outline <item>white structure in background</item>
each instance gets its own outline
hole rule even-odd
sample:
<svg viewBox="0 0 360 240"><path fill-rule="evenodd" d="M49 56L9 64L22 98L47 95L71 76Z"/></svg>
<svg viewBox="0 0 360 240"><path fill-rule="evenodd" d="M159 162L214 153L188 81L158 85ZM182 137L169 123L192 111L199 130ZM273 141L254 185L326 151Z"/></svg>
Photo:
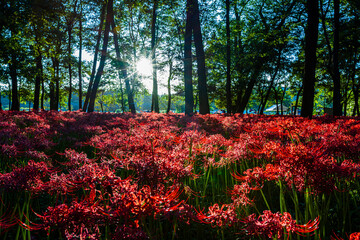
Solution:
<svg viewBox="0 0 360 240"><path fill-rule="evenodd" d="M266 109L265 112L271 114L275 114L277 111L277 107L280 115L281 112L281 106L284 114L288 112L289 108L289 107L278 105L279 106L275 105L272 105L272 106Z"/></svg>

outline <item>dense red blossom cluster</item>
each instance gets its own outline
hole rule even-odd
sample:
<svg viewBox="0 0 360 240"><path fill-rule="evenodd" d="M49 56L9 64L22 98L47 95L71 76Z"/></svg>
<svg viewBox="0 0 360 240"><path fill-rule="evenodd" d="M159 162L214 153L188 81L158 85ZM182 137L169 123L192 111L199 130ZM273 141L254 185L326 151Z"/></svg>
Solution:
<svg viewBox="0 0 360 240"><path fill-rule="evenodd" d="M114 229L107 235L114 239L147 239L150 233L145 228L147 219L178 220L187 224L198 222L216 227L233 227L244 235L268 238L282 238L285 233L307 234L315 231L319 226L319 218L302 225L297 223L288 212L272 212L268 209L258 216L245 210L257 204L252 194L264 188L264 183L284 183L287 187L300 193L309 188L314 195L347 190L338 188L341 184L358 178L360 171L360 129L359 119L322 117L311 120L298 117L223 115L212 115L188 117L178 114L123 114L68 112L9 112L0 113L0 199L1 209L0 228L10 229L20 225L32 231L60 231L62 236L68 239L98 239L105 235L104 229ZM208 171L242 164L249 167L243 171L230 171L236 183L226 188L223 195L228 193L230 201L207 204L207 208L188 204L188 198L199 197L186 183L204 177ZM30 192L33 199L45 195L54 199L51 204L38 208L33 219L26 221L20 216L4 211L10 203L3 200L9 192ZM360 239L354 232L349 239Z"/></svg>

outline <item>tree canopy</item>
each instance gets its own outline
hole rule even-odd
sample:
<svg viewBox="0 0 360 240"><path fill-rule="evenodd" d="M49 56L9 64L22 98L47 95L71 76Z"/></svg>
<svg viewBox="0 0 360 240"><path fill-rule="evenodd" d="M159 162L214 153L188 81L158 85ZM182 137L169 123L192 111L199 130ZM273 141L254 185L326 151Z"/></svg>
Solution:
<svg viewBox="0 0 360 240"><path fill-rule="evenodd" d="M20 0L16 1L4 0L0 3L0 108L15 110L25 109L103 111L148 111L163 112L176 111L191 114L198 111L202 114L219 111L231 113L267 113L270 106L275 106L277 114L299 114L310 117L316 114L359 115L359 90L360 4L355 0L275 0L215 0L211 1L193 0L148 0L144 1L110 0ZM143 59L149 59L147 66L141 64ZM150 68L151 74L143 73Z"/></svg>

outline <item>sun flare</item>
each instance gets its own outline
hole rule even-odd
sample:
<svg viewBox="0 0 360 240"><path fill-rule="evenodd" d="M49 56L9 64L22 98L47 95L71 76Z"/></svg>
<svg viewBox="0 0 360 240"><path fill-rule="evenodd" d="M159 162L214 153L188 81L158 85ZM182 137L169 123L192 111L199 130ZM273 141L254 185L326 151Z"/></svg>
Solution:
<svg viewBox="0 0 360 240"><path fill-rule="evenodd" d="M145 77L153 75L152 74L152 63L150 59L143 57L141 58L140 58L136 65L137 71L139 74Z"/></svg>

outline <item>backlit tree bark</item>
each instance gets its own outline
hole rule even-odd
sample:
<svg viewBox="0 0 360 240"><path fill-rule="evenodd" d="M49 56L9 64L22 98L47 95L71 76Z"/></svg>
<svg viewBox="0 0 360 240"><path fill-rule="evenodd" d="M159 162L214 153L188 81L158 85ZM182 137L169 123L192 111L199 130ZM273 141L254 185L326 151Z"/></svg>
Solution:
<svg viewBox="0 0 360 240"><path fill-rule="evenodd" d="M109 0L107 4L107 10L105 26L104 34L103 47L101 52L101 56L99 65L95 78L93 86L91 91L89 104L88 108L88 112L92 112L94 111L95 103L96 96L101 77L104 69L107 51L109 36L111 17L113 13L113 0Z"/></svg>
<svg viewBox="0 0 360 240"><path fill-rule="evenodd" d="M193 95L192 73L192 52L191 48L192 34L192 12L193 10L191 6L191 0L187 0L186 11L186 20L185 33L184 54L184 69L185 91L185 115L189 115L193 113L194 100Z"/></svg>
<svg viewBox="0 0 360 240"><path fill-rule="evenodd" d="M102 32L102 28L105 16L106 7L106 3L102 6L102 10L100 16L100 20L97 38L97 41L95 47L94 57L91 75L90 74L90 79L86 95L83 107L83 111L87 111L89 101L91 92L92 90L93 82L95 77L96 71L96 67L100 45L101 38Z"/></svg>
<svg viewBox="0 0 360 240"><path fill-rule="evenodd" d="M230 113L232 112L232 102L231 83L231 53L230 30L230 0L226 0L226 36L227 40L226 49L227 54L226 57L227 62L226 83L226 92L227 108L227 112Z"/></svg>
<svg viewBox="0 0 360 240"><path fill-rule="evenodd" d="M333 114L336 116L341 116L342 114L341 99L341 90L339 66L339 25L340 11L339 13L340 4L340 0L334 0L334 42L333 63L334 72L333 81L334 85L333 96Z"/></svg>
<svg viewBox="0 0 360 240"><path fill-rule="evenodd" d="M313 114L314 96L316 77L315 79L316 61L316 54L318 35L319 13L319 6L318 0L307 0L306 6L308 15L306 32L305 33L305 66L303 82L303 95L301 112L301 116L311 118Z"/></svg>
<svg viewBox="0 0 360 240"><path fill-rule="evenodd" d="M111 20L111 25L113 33L115 49L116 53L116 58L117 62L116 67L117 65L119 72L120 70L122 74L123 75L118 77L122 77L125 79L126 91L128 98L128 103L131 113L136 113L135 106L133 98L133 95L130 87L125 61L121 60L119 43L118 42L118 35L115 24L114 16L112 13ZM124 112L124 110L123 101L122 103L122 108ZM121 95L122 93L122 85L121 87ZM122 102L123 100L123 95L122 97ZM120 76L120 71L119 74Z"/></svg>
<svg viewBox="0 0 360 240"><path fill-rule="evenodd" d="M157 14L158 0L154 0L153 7L151 30L151 53L153 72L153 84L152 101L151 110L157 112L155 113L159 113L159 109L158 88L157 76L156 49L156 26Z"/></svg>
<svg viewBox="0 0 360 240"><path fill-rule="evenodd" d="M189 95L187 99L187 94L190 95L190 87L186 85L191 83L190 78L192 77L190 73L193 70L190 68L191 54L191 34L189 31L191 32L190 27L192 30L196 51L197 66L198 80L199 104L199 114L206 114L210 113L208 98L207 87L206 71L205 62L205 55L201 31L201 27L199 15L199 8L197 0L187 0L187 15L185 35L185 97L188 101L188 103L185 99L185 114L190 114L189 110L186 106L191 104L191 99Z"/></svg>

